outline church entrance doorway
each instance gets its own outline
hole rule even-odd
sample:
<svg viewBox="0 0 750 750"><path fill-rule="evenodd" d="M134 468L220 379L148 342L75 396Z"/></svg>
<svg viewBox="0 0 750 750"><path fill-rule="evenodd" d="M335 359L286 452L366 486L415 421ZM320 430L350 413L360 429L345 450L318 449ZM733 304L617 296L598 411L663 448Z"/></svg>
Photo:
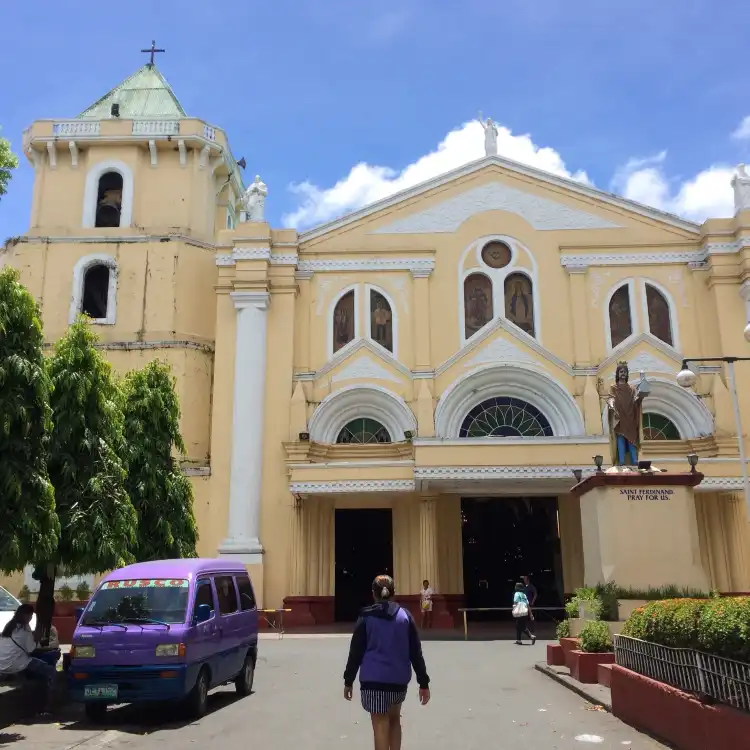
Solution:
<svg viewBox="0 0 750 750"><path fill-rule="evenodd" d="M356 620L360 609L372 603L371 585L374 578L380 574L393 575L393 537L391 509L336 509L335 514L335 615L336 621L347 622Z"/></svg>
<svg viewBox="0 0 750 750"><path fill-rule="evenodd" d="M557 497L475 497L462 499L462 522L464 587L466 608L511 607L513 598L514 584L527 573L538 590L537 606L563 606L564 594L561 551L558 524ZM469 613L473 620L510 620L511 616L509 612Z"/></svg>

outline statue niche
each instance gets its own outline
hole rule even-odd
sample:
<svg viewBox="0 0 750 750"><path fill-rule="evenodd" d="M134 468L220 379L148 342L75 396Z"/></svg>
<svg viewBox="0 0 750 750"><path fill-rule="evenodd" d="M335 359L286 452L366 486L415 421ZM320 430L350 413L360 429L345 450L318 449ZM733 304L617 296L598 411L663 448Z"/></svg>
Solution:
<svg viewBox="0 0 750 750"><path fill-rule="evenodd" d="M464 282L464 304L465 336L467 340L493 319L492 283L489 278L482 274L476 273L468 276Z"/></svg>
<svg viewBox="0 0 750 750"><path fill-rule="evenodd" d="M535 336L534 316L533 293L532 283L526 275L514 272L507 277L504 284L505 296L505 318L514 324L531 336Z"/></svg>
<svg viewBox="0 0 750 750"><path fill-rule="evenodd" d="M383 295L372 289L370 295L370 312L371 318L370 325L371 339L387 350L392 353L393 351L393 325L392 312L389 304Z"/></svg>
<svg viewBox="0 0 750 750"><path fill-rule="evenodd" d="M336 304L333 315L333 353L337 352L354 339L355 333L355 297L353 289L342 296Z"/></svg>

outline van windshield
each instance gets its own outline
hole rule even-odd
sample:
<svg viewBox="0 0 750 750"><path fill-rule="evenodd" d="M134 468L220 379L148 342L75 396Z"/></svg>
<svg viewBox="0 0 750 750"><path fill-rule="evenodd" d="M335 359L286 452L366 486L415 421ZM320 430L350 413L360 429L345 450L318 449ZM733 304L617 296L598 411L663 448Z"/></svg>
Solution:
<svg viewBox="0 0 750 750"><path fill-rule="evenodd" d="M106 581L96 593L83 618L82 625L99 625L107 623L151 623L174 624L185 623L189 589L189 582L184 579L140 579L136 580Z"/></svg>

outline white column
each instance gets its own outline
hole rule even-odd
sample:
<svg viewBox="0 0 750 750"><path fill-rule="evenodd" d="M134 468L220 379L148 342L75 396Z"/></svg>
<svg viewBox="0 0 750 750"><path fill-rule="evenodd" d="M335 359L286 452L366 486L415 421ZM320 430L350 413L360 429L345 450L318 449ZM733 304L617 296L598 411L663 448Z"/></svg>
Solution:
<svg viewBox="0 0 750 750"><path fill-rule="evenodd" d="M263 291L238 291L230 294L237 310L232 441L229 511L227 537L219 549L221 555L244 555L244 563L258 563L263 550L259 537L262 476L264 415L266 368L267 314L270 293Z"/></svg>

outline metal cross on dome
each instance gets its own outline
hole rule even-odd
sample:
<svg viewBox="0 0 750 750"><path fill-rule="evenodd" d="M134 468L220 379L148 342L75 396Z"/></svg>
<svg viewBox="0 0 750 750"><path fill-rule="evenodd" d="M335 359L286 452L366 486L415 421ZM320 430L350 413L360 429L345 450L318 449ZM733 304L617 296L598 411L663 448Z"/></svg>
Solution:
<svg viewBox="0 0 750 750"><path fill-rule="evenodd" d="M142 49L140 53L150 53L150 58L149 65L152 66L154 65L154 57L155 53L161 53L165 52L165 49L157 49L155 46L155 40L152 40L152 47L149 49Z"/></svg>

